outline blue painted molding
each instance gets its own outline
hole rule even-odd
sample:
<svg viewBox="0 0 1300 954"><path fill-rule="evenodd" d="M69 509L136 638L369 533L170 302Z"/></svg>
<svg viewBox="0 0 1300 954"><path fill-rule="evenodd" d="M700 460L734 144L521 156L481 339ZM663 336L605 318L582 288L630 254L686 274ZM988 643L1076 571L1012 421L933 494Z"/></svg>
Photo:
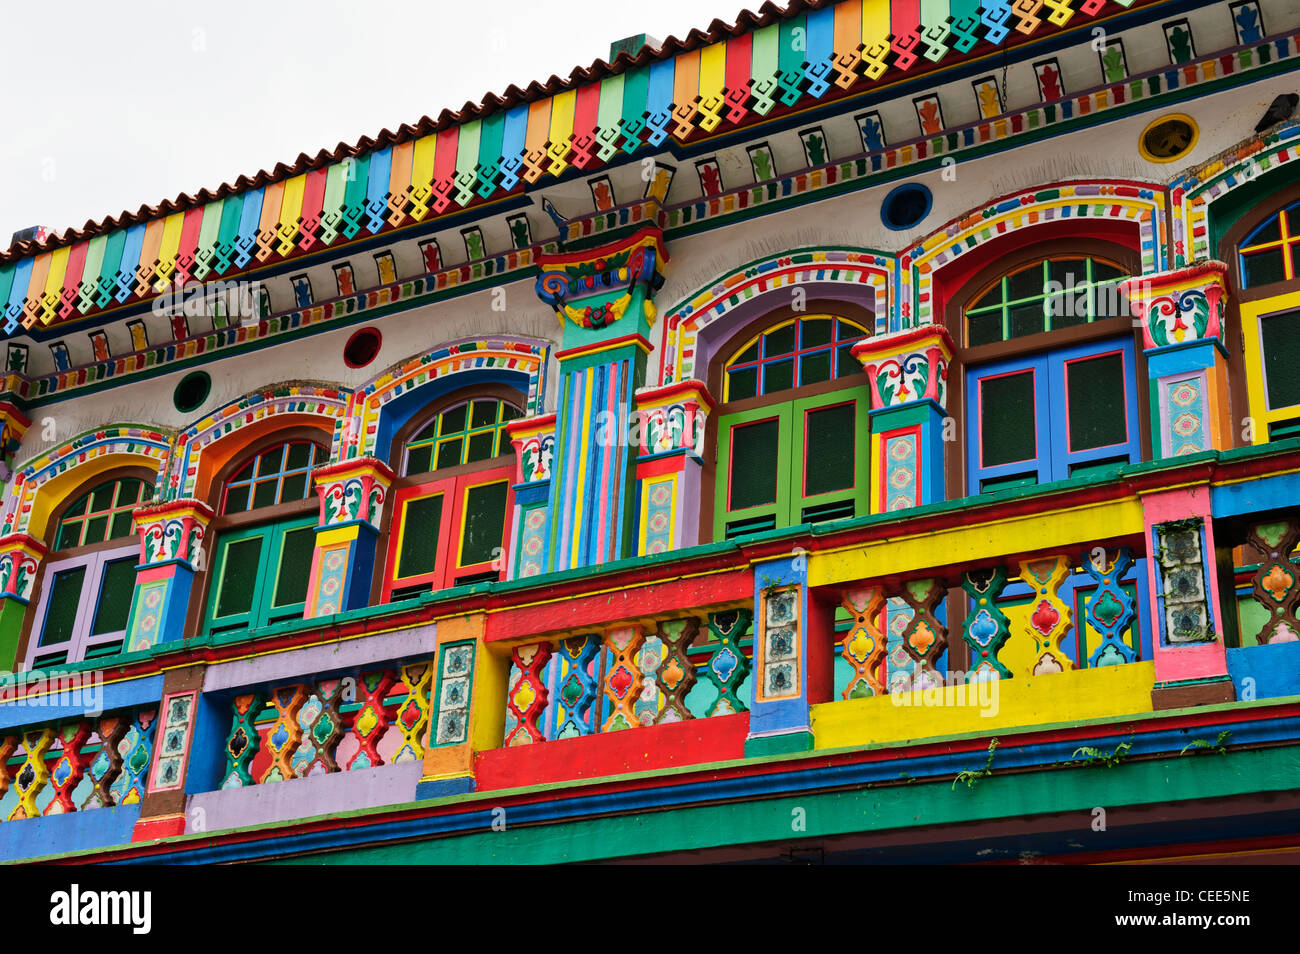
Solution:
<svg viewBox="0 0 1300 954"><path fill-rule="evenodd" d="M100 671L67 673L70 680L76 679L75 688L19 700L8 701L13 694L14 678L11 674L0 675L0 691L6 701L0 704L0 731L27 726L52 724L66 719L92 717L110 711L161 703L163 676L159 674L116 682L104 682ZM53 678L60 670L47 670L47 674Z"/></svg>

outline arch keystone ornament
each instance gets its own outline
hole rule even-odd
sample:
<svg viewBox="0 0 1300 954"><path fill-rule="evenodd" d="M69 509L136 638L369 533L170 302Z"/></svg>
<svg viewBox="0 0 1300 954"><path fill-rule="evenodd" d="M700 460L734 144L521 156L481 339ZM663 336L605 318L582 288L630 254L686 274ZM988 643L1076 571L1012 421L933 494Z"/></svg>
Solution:
<svg viewBox="0 0 1300 954"><path fill-rule="evenodd" d="M871 403L871 473L878 476L870 489L871 513L882 513L945 500L943 430L948 392L948 371L956 347L944 326L930 325L874 338L853 345L852 352L867 373Z"/></svg>
<svg viewBox="0 0 1300 954"><path fill-rule="evenodd" d="M1175 457L1213 449L1220 450L1233 447L1228 399L1227 351L1224 344L1228 294L1225 263L1208 259L1180 269L1128 279L1119 286L1142 333L1153 402L1151 418L1152 446L1159 457Z"/></svg>

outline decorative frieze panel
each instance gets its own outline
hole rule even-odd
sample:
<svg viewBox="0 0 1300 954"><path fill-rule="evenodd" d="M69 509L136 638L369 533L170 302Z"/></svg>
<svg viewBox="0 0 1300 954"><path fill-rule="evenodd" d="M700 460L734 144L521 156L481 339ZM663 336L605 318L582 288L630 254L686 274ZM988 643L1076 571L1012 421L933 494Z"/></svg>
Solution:
<svg viewBox="0 0 1300 954"><path fill-rule="evenodd" d="M798 697L801 692L801 587L796 585L765 591L762 596L760 614L761 624L756 628L754 656L758 663L760 684L757 697L761 701Z"/></svg>
<svg viewBox="0 0 1300 954"><path fill-rule="evenodd" d="M378 528L384 503L395 474L384 462L372 457L361 457L319 467L312 474L320 501L320 527L332 527L360 521Z"/></svg>
<svg viewBox="0 0 1300 954"><path fill-rule="evenodd" d="M1217 638L1209 602L1204 560L1203 535L1204 522L1198 517L1183 520L1158 524L1153 528L1154 544L1161 603L1163 607L1164 641L1169 645L1211 642Z"/></svg>
<svg viewBox="0 0 1300 954"><path fill-rule="evenodd" d="M948 385L948 368L956 348L943 325L933 325L872 338L853 346L852 352L862 365L868 377L872 410L897 407L923 400L934 401L941 408L946 408Z"/></svg>
<svg viewBox="0 0 1300 954"><path fill-rule="evenodd" d="M1226 264L1218 261L1209 260L1171 271L1131 278L1120 284L1121 293L1127 298L1133 317L1141 323L1145 349L1163 348L1204 339L1222 340L1227 302Z"/></svg>
<svg viewBox="0 0 1300 954"><path fill-rule="evenodd" d="M472 686L476 646L472 643L459 643L443 647L440 652L437 691L437 708L433 744L437 746L462 744L468 739L469 713L472 697Z"/></svg>

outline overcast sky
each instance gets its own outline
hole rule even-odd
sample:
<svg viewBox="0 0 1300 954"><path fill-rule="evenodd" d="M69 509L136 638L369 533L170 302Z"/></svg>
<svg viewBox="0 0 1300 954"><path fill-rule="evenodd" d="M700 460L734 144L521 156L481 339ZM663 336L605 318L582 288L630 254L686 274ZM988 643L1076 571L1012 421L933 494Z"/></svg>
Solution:
<svg viewBox="0 0 1300 954"><path fill-rule="evenodd" d="M0 118L0 249L7 246L11 232L35 224L60 230L221 183L323 149L480 99L484 93L568 73L606 55L611 41L640 33L681 36L718 18L733 22L743 0L659 0L645 4L611 0L214 0L35 0L6 0L0 18L0 63L7 83Z"/></svg>

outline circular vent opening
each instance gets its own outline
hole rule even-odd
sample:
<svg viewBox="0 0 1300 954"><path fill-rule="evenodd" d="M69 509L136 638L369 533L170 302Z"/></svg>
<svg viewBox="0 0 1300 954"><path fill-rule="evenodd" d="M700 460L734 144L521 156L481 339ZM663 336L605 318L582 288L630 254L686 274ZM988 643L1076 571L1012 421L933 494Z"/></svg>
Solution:
<svg viewBox="0 0 1300 954"><path fill-rule="evenodd" d="M201 406L207 398L211 388L211 378L205 371L195 371L185 376L176 386L173 397L174 407L182 413L192 412Z"/></svg>
<svg viewBox="0 0 1300 954"><path fill-rule="evenodd" d="M364 367L374 360L380 348L382 340L380 332L374 328L363 328L352 335L345 346L344 351L344 360L348 367L353 368Z"/></svg>
<svg viewBox="0 0 1300 954"><path fill-rule="evenodd" d="M1188 153L1194 146L1198 137L1198 127L1191 117L1181 114L1176 114L1163 117L1148 125L1141 135L1139 142L1139 150L1146 159L1155 162L1168 162L1176 160Z"/></svg>
<svg viewBox="0 0 1300 954"><path fill-rule="evenodd" d="M881 216L884 225L893 230L906 230L916 225L928 215L932 205L932 196L929 189L917 183L909 183L897 187L888 194L882 204Z"/></svg>

